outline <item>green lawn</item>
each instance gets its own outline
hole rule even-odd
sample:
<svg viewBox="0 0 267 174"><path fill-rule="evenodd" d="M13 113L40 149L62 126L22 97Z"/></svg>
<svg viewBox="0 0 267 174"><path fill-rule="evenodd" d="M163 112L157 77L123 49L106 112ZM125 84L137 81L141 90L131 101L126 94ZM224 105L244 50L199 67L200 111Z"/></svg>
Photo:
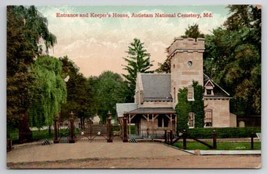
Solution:
<svg viewBox="0 0 267 174"><path fill-rule="evenodd" d="M250 142L217 142L217 150L250 150L251 148ZM194 150L198 149L201 150L211 150L210 148L198 142L187 142L187 150ZM261 148L261 143L259 142L254 142L254 150L260 150ZM178 142L173 145L179 148L182 148L183 144L182 142ZM211 145L212 145L212 142L206 142Z"/></svg>

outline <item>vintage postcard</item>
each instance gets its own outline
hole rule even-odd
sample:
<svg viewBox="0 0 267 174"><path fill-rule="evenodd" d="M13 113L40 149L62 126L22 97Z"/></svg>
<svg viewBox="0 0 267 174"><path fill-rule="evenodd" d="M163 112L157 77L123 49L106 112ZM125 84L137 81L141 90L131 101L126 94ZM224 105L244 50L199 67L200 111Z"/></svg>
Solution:
<svg viewBox="0 0 267 174"><path fill-rule="evenodd" d="M79 169L153 169L238 168L261 168L261 16L261 5L253 4L240 5L226 4L225 5L161 6L38 6L6 6L7 26L7 165L8 169L60 169L64 168Z"/></svg>

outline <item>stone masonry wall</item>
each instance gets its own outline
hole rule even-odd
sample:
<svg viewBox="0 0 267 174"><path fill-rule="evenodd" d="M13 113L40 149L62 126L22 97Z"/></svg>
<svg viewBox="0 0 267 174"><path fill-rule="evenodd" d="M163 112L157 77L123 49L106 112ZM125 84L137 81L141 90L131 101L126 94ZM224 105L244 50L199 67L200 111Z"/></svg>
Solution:
<svg viewBox="0 0 267 174"><path fill-rule="evenodd" d="M229 99L222 100L222 99L211 100L209 99L204 99L204 102L205 110L211 109L212 111L212 127L231 127L230 113L229 110Z"/></svg>

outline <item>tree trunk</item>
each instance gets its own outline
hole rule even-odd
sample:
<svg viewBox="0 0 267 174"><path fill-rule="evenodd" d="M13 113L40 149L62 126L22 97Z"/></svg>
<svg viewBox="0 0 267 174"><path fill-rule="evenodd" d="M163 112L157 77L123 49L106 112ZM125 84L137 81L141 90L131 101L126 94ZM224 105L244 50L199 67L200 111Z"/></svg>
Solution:
<svg viewBox="0 0 267 174"><path fill-rule="evenodd" d="M21 117L18 127L19 131L19 141L20 143L24 143L32 141L32 133L30 129L29 128L28 115L26 114L22 114Z"/></svg>

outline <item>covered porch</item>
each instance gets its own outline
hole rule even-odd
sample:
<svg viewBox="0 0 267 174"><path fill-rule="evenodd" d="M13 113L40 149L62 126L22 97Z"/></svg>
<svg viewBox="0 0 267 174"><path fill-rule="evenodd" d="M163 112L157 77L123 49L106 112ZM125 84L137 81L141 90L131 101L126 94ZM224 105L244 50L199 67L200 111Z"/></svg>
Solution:
<svg viewBox="0 0 267 174"><path fill-rule="evenodd" d="M127 120L128 126L128 132L129 138L163 138L164 136L165 130L170 131L176 132L176 127L177 119L175 111L171 108L137 108L137 109L124 113L124 118L128 119ZM130 126L134 126L136 128L132 130L131 130Z"/></svg>

